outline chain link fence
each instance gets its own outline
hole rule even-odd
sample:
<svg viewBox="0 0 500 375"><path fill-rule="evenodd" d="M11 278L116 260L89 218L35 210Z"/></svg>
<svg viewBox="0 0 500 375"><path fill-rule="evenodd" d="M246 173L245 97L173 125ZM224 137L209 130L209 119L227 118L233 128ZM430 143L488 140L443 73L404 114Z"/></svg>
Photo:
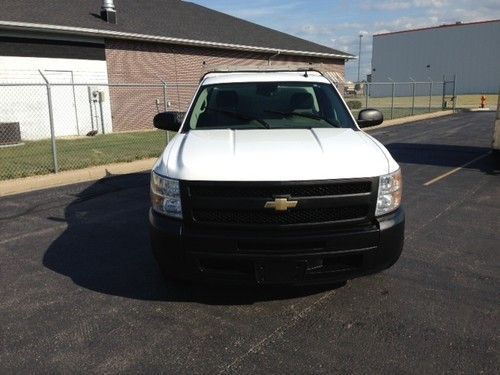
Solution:
<svg viewBox="0 0 500 375"><path fill-rule="evenodd" d="M131 84L78 83L60 82L41 73L45 83L0 83L0 180L4 180L108 164L158 157L173 134L155 129L152 125L154 114L165 111L186 112L196 90L197 84L175 83ZM412 115L440 110L444 108L454 108L453 90L448 82L375 83L364 84L360 93L346 95L346 99L355 116L362 108L373 107L382 110L386 119Z"/></svg>
<svg viewBox="0 0 500 375"><path fill-rule="evenodd" d="M155 129L152 125L154 114L165 111L186 111L197 86L192 84L177 84L173 86L166 83L156 84L74 84L48 82L44 83L0 84L0 180L55 173L62 171L120 162L127 162L159 156L173 134Z"/></svg>
<svg viewBox="0 0 500 375"><path fill-rule="evenodd" d="M375 108L383 112L385 119L391 119L451 109L455 110L456 106L455 84L455 80L449 81L443 81L435 82L418 82L414 81L406 82L382 82L357 84L356 87L346 92L345 97L346 101L356 117L360 110L367 108Z"/></svg>

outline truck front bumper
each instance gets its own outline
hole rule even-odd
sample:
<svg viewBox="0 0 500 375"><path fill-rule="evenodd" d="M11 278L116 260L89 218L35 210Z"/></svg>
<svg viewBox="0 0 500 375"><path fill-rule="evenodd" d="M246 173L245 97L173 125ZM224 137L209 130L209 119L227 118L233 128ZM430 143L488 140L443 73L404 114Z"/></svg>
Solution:
<svg viewBox="0 0 500 375"><path fill-rule="evenodd" d="M195 228L183 225L182 221L160 215L151 210L149 215L151 243L154 255L164 273L183 279L201 279L264 284L311 284L340 282L357 277L378 272L390 267L398 260L402 251L404 239L404 212L402 207L393 213L379 218L369 225L338 228L322 228L269 231L239 231L232 229L208 229Z"/></svg>

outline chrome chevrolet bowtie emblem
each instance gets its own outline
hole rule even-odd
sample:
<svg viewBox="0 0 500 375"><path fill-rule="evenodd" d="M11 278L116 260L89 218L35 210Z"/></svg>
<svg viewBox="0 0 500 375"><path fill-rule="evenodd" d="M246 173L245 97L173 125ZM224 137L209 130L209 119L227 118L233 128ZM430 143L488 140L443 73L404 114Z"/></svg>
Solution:
<svg viewBox="0 0 500 375"><path fill-rule="evenodd" d="M290 208L294 208L298 205L298 201L290 201L286 198L275 198L275 200L266 202L264 207L273 209L277 211L286 211Z"/></svg>

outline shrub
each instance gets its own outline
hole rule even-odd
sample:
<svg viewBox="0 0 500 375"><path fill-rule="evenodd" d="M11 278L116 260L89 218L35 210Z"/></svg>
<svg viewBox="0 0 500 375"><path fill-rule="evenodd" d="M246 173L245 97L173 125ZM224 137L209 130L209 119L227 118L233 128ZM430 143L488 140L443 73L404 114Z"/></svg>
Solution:
<svg viewBox="0 0 500 375"><path fill-rule="evenodd" d="M347 101L346 103L350 109L359 109L363 106L362 105L361 101L357 100L349 100L351 101Z"/></svg>

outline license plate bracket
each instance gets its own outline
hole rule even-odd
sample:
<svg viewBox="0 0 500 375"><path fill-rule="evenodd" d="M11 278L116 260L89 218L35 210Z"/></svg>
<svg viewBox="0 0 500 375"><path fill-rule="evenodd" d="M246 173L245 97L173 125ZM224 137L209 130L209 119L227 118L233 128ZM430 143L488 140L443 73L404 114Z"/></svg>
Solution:
<svg viewBox="0 0 500 375"><path fill-rule="evenodd" d="M260 261L255 263L255 276L258 284L284 284L299 281L303 279L307 263L306 261L288 261Z"/></svg>

